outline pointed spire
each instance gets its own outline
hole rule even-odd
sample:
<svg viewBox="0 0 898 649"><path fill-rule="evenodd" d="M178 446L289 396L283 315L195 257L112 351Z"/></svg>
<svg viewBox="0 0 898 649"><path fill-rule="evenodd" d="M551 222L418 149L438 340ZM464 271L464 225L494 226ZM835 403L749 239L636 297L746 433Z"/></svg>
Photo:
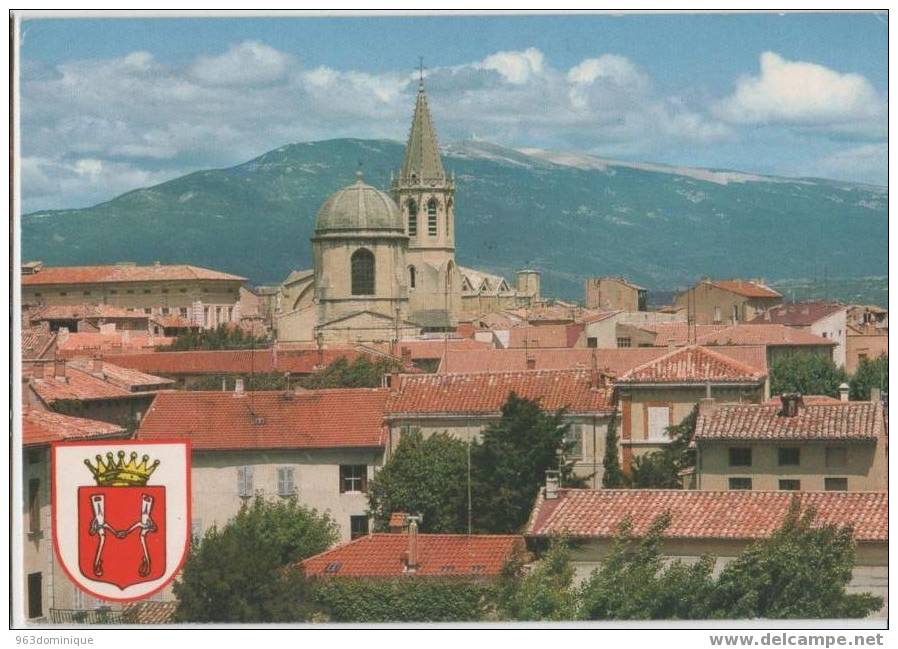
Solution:
<svg viewBox="0 0 898 649"><path fill-rule="evenodd" d="M402 183L412 183L415 177L415 184L423 182L429 183L434 181L441 182L445 181L445 174L440 158L436 134L431 118L427 102L423 79L423 61L419 68L419 83L415 110L400 176Z"/></svg>

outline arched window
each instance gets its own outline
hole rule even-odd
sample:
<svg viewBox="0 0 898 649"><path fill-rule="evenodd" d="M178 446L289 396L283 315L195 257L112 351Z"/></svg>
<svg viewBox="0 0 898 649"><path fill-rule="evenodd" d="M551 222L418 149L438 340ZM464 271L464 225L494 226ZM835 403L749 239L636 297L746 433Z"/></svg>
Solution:
<svg viewBox="0 0 898 649"><path fill-rule="evenodd" d="M437 217L437 200L432 198L427 204L428 224L428 236L437 236L438 232Z"/></svg>
<svg viewBox="0 0 898 649"><path fill-rule="evenodd" d="M417 236L417 218L418 210L416 202L413 200L409 200L407 205L408 211L408 235L411 237Z"/></svg>
<svg viewBox="0 0 898 649"><path fill-rule="evenodd" d="M409 289L414 289L416 286L416 270L414 266L409 266L408 270L409 284Z"/></svg>
<svg viewBox="0 0 898 649"><path fill-rule="evenodd" d="M374 254L367 249L361 248L354 252L351 258L351 291L353 295L373 295L375 292L375 261Z"/></svg>
<svg viewBox="0 0 898 649"><path fill-rule="evenodd" d="M447 291L452 291L452 276L454 268L454 264L450 261L447 266L446 281L446 285Z"/></svg>

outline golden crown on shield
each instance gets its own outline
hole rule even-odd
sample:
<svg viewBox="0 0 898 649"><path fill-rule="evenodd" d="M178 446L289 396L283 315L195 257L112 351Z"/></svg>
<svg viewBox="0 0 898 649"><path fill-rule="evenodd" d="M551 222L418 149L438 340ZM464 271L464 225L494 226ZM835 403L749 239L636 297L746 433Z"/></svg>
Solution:
<svg viewBox="0 0 898 649"><path fill-rule="evenodd" d="M96 465L91 464L89 458L83 461L93 475L96 482L99 486L144 486L151 475L160 464L160 460L156 459L151 465L149 461L149 455L143 455L138 462L138 452L132 452L127 460L125 451L119 450L116 458L112 452L108 452L105 459L99 454L95 455Z"/></svg>

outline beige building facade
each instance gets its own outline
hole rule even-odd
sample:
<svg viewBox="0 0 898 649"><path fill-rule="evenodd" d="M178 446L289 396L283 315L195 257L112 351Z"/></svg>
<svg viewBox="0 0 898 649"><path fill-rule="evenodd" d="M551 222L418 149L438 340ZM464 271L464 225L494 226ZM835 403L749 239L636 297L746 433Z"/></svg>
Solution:
<svg viewBox="0 0 898 649"><path fill-rule="evenodd" d="M618 310L629 312L647 312L647 290L628 281L621 277L595 277L586 279L586 307L595 309Z"/></svg>
<svg viewBox="0 0 898 649"><path fill-rule="evenodd" d="M782 295L769 287L760 280L720 280L714 281L705 279L675 297L675 306L686 310L688 316L697 324L736 324L750 321L770 308L783 302Z"/></svg>

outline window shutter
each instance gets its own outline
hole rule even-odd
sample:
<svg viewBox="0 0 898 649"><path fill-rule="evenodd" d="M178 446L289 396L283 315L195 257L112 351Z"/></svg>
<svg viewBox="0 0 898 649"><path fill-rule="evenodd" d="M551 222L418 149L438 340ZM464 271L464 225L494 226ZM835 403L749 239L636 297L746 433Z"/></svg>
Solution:
<svg viewBox="0 0 898 649"><path fill-rule="evenodd" d="M360 487L360 491L367 494L367 465L360 465L361 475Z"/></svg>
<svg viewBox="0 0 898 649"><path fill-rule="evenodd" d="M238 467L238 496L242 497L246 496L246 467Z"/></svg>
<svg viewBox="0 0 898 649"><path fill-rule="evenodd" d="M346 468L343 464L339 468L339 493L345 493L346 490L344 477Z"/></svg>

